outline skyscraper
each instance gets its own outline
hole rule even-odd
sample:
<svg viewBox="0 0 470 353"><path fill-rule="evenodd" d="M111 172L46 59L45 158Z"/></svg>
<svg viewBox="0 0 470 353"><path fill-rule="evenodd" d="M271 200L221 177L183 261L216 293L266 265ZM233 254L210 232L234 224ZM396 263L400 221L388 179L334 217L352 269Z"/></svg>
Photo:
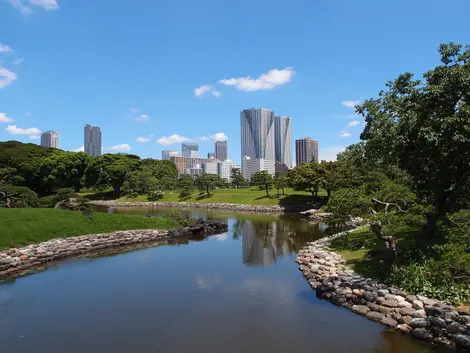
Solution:
<svg viewBox="0 0 470 353"><path fill-rule="evenodd" d="M95 126L91 126L86 123L84 130L84 152L91 156L96 157L101 156L101 131L100 127Z"/></svg>
<svg viewBox="0 0 470 353"><path fill-rule="evenodd" d="M276 162L283 164L291 168L293 162L292 157L292 129L291 118L286 116L276 116L275 119L275 150Z"/></svg>
<svg viewBox="0 0 470 353"><path fill-rule="evenodd" d="M252 108L252 109L241 110L241 157L242 159L247 156L253 159L266 159L275 162L275 137L274 116L274 112L270 110L261 108Z"/></svg>
<svg viewBox="0 0 470 353"><path fill-rule="evenodd" d="M296 165L299 165L303 163L308 163L312 161L319 162L318 141L313 140L309 137L303 137L303 138L296 140Z"/></svg>
<svg viewBox="0 0 470 353"><path fill-rule="evenodd" d="M227 141L216 141L215 144L215 158L220 161L224 161L228 159L227 146Z"/></svg>
<svg viewBox="0 0 470 353"><path fill-rule="evenodd" d="M178 156L178 151L174 150L163 150L162 153L162 160L170 160L171 158L171 156Z"/></svg>
<svg viewBox="0 0 470 353"><path fill-rule="evenodd" d="M194 158L199 158L199 147L197 143L183 143L182 146L182 155L183 157Z"/></svg>
<svg viewBox="0 0 470 353"><path fill-rule="evenodd" d="M59 135L57 132L53 131L47 131L41 134L41 145L42 147L53 148L59 148Z"/></svg>

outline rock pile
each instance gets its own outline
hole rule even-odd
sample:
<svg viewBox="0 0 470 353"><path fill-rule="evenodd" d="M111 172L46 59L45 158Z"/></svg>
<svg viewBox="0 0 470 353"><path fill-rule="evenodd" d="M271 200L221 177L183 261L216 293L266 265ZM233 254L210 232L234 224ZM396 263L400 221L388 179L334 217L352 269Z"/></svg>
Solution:
<svg viewBox="0 0 470 353"><path fill-rule="evenodd" d="M328 245L333 238L344 235L345 231L333 236L309 243L300 251L296 260L302 273L307 279L312 289L316 290L318 297L330 301L336 305L345 307L362 316L404 333L410 334L416 338L437 344L442 344L459 348L465 351L470 351L470 311L465 308L457 308L423 296L409 295L405 292L370 279L364 278L346 266L346 261L338 254L329 250Z"/></svg>
<svg viewBox="0 0 470 353"><path fill-rule="evenodd" d="M284 213L286 209L280 206L258 205L248 205L224 203L204 203L182 202L121 202L110 200L98 200L96 201L92 201L91 204L100 206L120 208L121 207L157 207L180 208L192 208L207 209L225 211L232 211L252 213Z"/></svg>
<svg viewBox="0 0 470 353"><path fill-rule="evenodd" d="M221 222L199 220L196 225L172 230L141 230L119 231L110 233L80 236L52 240L35 245L30 245L19 249L13 248L6 251L0 252L0 277L7 277L23 271L29 268L33 268L50 262L111 248L120 248L135 244L180 238L190 238L196 236L207 236L226 232L228 228L226 224Z"/></svg>

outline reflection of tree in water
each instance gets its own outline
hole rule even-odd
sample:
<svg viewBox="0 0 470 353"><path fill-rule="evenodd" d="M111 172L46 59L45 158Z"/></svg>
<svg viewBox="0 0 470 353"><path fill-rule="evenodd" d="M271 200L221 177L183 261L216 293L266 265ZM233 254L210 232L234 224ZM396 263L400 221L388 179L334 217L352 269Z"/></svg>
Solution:
<svg viewBox="0 0 470 353"><path fill-rule="evenodd" d="M291 254L297 251L304 246L306 242L320 237L322 233L309 223L296 218L281 217L275 220L265 221L260 220L254 221L247 219L238 219L235 223L233 229L233 238L238 239L242 234L243 250L243 263L254 265L265 265L275 262L277 258Z"/></svg>

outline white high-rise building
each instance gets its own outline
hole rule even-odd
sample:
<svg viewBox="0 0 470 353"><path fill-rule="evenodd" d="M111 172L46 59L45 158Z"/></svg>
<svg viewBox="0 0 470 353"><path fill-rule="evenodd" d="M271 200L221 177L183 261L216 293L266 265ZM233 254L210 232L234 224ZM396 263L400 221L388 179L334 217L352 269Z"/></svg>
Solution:
<svg viewBox="0 0 470 353"><path fill-rule="evenodd" d="M235 166L233 162L229 160L225 160L223 161L219 161L218 164L218 174L221 179L226 179L229 183L231 180L231 176L232 170Z"/></svg>
<svg viewBox="0 0 470 353"><path fill-rule="evenodd" d="M312 161L319 162L318 141L313 140L309 137L303 137L303 138L296 140L296 165L299 165L303 163L308 163Z"/></svg>
<svg viewBox="0 0 470 353"><path fill-rule="evenodd" d="M93 157L97 157L101 156L101 150L102 146L101 141L101 131L100 127L95 126L91 126L87 124L84 129L84 152Z"/></svg>
<svg viewBox="0 0 470 353"><path fill-rule="evenodd" d="M174 150L163 150L162 153L162 160L171 160L171 157L174 156L178 156L178 151Z"/></svg>
<svg viewBox="0 0 470 353"><path fill-rule="evenodd" d="M248 157L252 159L265 159L275 162L275 133L274 112L270 110L261 108L254 108L252 109L242 110L240 115L241 117L241 158Z"/></svg>
<svg viewBox="0 0 470 353"><path fill-rule="evenodd" d="M273 176L275 173L275 161L262 158L254 159L247 157L243 158L243 164L242 169L243 171L243 175L246 180L251 180L251 176L256 173L260 171L266 171Z"/></svg>
<svg viewBox="0 0 470 353"><path fill-rule="evenodd" d="M286 116L276 116L275 119L275 150L276 162L283 164L289 167L292 167L293 160L292 157L292 129L291 118Z"/></svg>
<svg viewBox="0 0 470 353"><path fill-rule="evenodd" d="M182 146L182 155L183 157L192 158L199 158L199 147L197 143L183 143Z"/></svg>
<svg viewBox="0 0 470 353"><path fill-rule="evenodd" d="M59 135L57 132L53 131L47 131L41 134L41 144L39 144L43 147L50 148L59 148Z"/></svg>
<svg viewBox="0 0 470 353"><path fill-rule="evenodd" d="M218 175L218 165L216 160L207 161L202 164L202 168L204 173Z"/></svg>

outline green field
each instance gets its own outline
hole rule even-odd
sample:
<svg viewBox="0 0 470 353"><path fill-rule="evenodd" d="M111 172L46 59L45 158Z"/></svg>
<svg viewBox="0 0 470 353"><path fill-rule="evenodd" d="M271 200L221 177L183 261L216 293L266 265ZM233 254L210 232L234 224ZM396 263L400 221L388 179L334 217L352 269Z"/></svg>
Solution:
<svg viewBox="0 0 470 353"><path fill-rule="evenodd" d="M117 214L95 213L90 220L80 212L51 209L35 209L31 208L19 209L12 209L0 208L0 249L24 246L31 244L35 244L56 238L103 233L121 230L148 229L165 229L176 228L180 226L177 222L168 219L160 218L149 218L142 216Z"/></svg>
<svg viewBox="0 0 470 353"><path fill-rule="evenodd" d="M285 195L277 196L277 190L270 190L270 197L266 197L266 192L256 187L251 188L227 189L220 189L214 190L212 195L209 196L195 192L190 199L183 200L188 202L207 203L230 203L239 204L262 205L271 205L290 206L294 205L303 206L315 203L319 201L308 192L296 191L290 188L285 188ZM103 192L101 193L82 193L81 195L88 197L95 200L104 199L111 199L111 192ZM143 202L148 201L147 195L141 195L132 198L125 196L119 198L119 201L126 202ZM174 191L165 195L159 202L176 202L181 201L178 197L178 191ZM326 196L326 192L321 190L318 196Z"/></svg>

